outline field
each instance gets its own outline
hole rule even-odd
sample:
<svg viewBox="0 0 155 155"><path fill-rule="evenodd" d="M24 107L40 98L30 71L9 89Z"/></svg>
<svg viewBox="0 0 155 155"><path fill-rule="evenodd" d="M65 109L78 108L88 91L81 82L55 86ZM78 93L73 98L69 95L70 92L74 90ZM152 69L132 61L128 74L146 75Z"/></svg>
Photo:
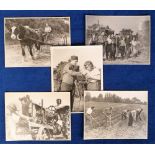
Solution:
<svg viewBox="0 0 155 155"><path fill-rule="evenodd" d="M95 106L94 118L95 118L93 122L94 126L93 128L91 124L90 125L90 121L85 117L85 121L84 136L85 139L146 139L147 137L147 105L132 104L118 103L112 103L92 102L86 102L85 107L85 111L88 107ZM140 121L134 122L134 123L132 127L128 126L128 120L122 120L121 117L121 112L125 109L133 110L139 108L143 108L143 111L141 115L142 121L138 120ZM107 127L105 123L105 117L103 113L104 109L109 107L113 107L112 122L112 127Z"/></svg>
<svg viewBox="0 0 155 155"><path fill-rule="evenodd" d="M119 56L116 60L110 61L104 60L104 62L102 63L107 64L138 64L136 65L141 64L150 64L150 52L148 47L146 48L141 49L141 51L140 55L139 55L136 57L126 58L122 60Z"/></svg>

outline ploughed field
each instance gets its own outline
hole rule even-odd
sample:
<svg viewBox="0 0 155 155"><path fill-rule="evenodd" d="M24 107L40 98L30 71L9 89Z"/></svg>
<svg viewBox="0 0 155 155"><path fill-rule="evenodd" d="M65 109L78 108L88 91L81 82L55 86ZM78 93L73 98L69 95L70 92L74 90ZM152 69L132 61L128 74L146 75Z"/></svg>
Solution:
<svg viewBox="0 0 155 155"><path fill-rule="evenodd" d="M85 127L84 138L87 139L146 139L147 137L147 105L132 104L118 103L112 103L94 102L86 102L85 107L85 111L88 107L95 106L95 108L96 108L93 116L94 118L93 124L94 126L93 128L89 120L85 118ZM143 108L143 112L141 114L142 121L138 120L137 123L135 120L132 127L128 126L128 119L124 120L122 120L121 115L122 111L126 109L133 110L139 108ZM103 113L105 108L110 108L108 107L113 107L112 118L112 127L110 127L107 125L106 124L106 118L104 114Z"/></svg>

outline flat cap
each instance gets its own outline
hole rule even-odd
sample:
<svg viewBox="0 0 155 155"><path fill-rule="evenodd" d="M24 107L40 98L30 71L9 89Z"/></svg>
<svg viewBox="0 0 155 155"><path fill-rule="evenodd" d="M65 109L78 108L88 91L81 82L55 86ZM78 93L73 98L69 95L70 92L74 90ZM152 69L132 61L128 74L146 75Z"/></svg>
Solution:
<svg viewBox="0 0 155 155"><path fill-rule="evenodd" d="M71 60L78 60L78 56L71 56Z"/></svg>

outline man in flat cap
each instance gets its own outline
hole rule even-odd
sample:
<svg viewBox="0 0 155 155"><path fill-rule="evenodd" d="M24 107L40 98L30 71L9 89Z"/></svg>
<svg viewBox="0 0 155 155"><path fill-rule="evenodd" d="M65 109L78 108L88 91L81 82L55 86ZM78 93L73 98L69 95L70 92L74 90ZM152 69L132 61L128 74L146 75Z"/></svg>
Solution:
<svg viewBox="0 0 155 155"><path fill-rule="evenodd" d="M73 110L74 94L74 85L75 77L80 76L81 76L81 73L79 71L79 66L77 65L78 61L78 57L76 56L71 56L71 57L68 63L64 66L63 70L63 74L61 86L61 91L64 92L71 92L71 110Z"/></svg>

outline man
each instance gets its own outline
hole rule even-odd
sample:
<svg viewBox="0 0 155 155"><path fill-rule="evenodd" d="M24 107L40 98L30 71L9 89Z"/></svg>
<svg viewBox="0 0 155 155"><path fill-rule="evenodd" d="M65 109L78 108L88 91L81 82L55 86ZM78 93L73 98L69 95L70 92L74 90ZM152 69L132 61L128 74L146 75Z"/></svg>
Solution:
<svg viewBox="0 0 155 155"><path fill-rule="evenodd" d="M131 39L130 35L127 35L125 39L126 45L126 57L129 58L131 53Z"/></svg>
<svg viewBox="0 0 155 155"><path fill-rule="evenodd" d="M69 62L65 65L63 69L63 73L61 87L61 91L64 92L71 92L71 110L73 110L74 94L74 83L75 79L77 76L81 76L82 75L79 71L79 69L77 65L78 61L78 57L76 56L71 56L71 58Z"/></svg>
<svg viewBox="0 0 155 155"><path fill-rule="evenodd" d="M110 56L111 60L115 60L116 56L116 35L115 37L113 32L111 35L112 45L111 43L112 48L111 46L111 51Z"/></svg>
<svg viewBox="0 0 155 155"><path fill-rule="evenodd" d="M141 115L141 114L143 110L144 109L140 108L136 110L136 121L141 120L142 120Z"/></svg>
<svg viewBox="0 0 155 155"><path fill-rule="evenodd" d="M62 102L61 99L57 99L56 102L57 103L56 107L60 107Z"/></svg>
<svg viewBox="0 0 155 155"><path fill-rule="evenodd" d="M120 45L119 48L121 55L121 57L123 60L126 54L126 45L125 38L123 36L120 41Z"/></svg>
<svg viewBox="0 0 155 155"><path fill-rule="evenodd" d="M106 127L110 127L111 129L112 125L112 117L113 111L113 107L109 107L108 109L107 107L103 113L105 115L106 123Z"/></svg>
<svg viewBox="0 0 155 155"><path fill-rule="evenodd" d="M112 45L111 47L112 43L112 40L110 35L108 35L106 42L106 59L109 60L110 58L110 57L112 50Z"/></svg>
<svg viewBox="0 0 155 155"><path fill-rule="evenodd" d="M131 126L132 128L134 120L133 113L134 112L130 111L129 112L128 125L129 126Z"/></svg>
<svg viewBox="0 0 155 155"><path fill-rule="evenodd" d="M118 34L115 35L116 41L116 57L120 56L119 55L119 51L120 41L120 35Z"/></svg>
<svg viewBox="0 0 155 155"><path fill-rule="evenodd" d="M49 27L48 23L46 23L44 31L46 36L45 37L45 41L47 41L49 36L49 34L52 30L50 26Z"/></svg>
<svg viewBox="0 0 155 155"><path fill-rule="evenodd" d="M128 118L129 110L123 110L121 114L122 118L122 120L124 120Z"/></svg>
<svg viewBox="0 0 155 155"><path fill-rule="evenodd" d="M86 115L90 117L92 120L93 118L93 116L92 115L94 111L95 107L93 106L89 108L88 108L86 112Z"/></svg>
<svg viewBox="0 0 155 155"><path fill-rule="evenodd" d="M93 106L91 107L89 107L86 112L86 120L87 118L90 122L92 127L95 127L93 121L94 123L93 119L94 121L94 117L91 115L94 113L95 107Z"/></svg>

